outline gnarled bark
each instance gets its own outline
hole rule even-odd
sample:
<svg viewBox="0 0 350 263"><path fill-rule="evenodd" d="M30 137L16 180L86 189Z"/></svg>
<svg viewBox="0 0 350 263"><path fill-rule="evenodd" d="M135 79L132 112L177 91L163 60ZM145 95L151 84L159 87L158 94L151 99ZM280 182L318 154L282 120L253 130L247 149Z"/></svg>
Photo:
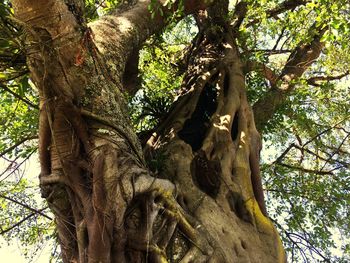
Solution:
<svg viewBox="0 0 350 263"><path fill-rule="evenodd" d="M167 157L162 174L154 175L147 169L141 147L129 123L123 93L130 85L124 82L128 74L134 75L135 53L146 38L163 27L166 21L159 13L153 21L147 7L150 1L140 1L129 10L118 14L107 16L87 26L79 18L79 12L73 15L70 1L68 5L62 1L52 0L39 1L15 0L14 5L17 16L27 29L28 63L33 80L40 90L40 158L42 170L40 177L42 193L55 215L62 256L64 262L200 262L284 262L285 257L278 235L266 213L259 172L260 137L255 127L253 115L246 98L242 68L232 29L222 18L227 3L223 1L208 11L200 11L197 16L200 32L191 51L188 68L183 85L183 91L166 120L148 142L145 150L147 159L156 151L160 151ZM185 14L206 6L205 1L195 0L185 2Z"/></svg>

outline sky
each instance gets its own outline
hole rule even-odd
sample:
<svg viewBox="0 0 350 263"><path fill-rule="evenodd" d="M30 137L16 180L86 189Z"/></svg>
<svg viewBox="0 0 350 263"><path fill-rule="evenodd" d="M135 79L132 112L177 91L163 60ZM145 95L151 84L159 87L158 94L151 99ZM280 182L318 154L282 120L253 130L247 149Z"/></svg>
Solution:
<svg viewBox="0 0 350 263"><path fill-rule="evenodd" d="M5 240L1 237L0 238L0 260L1 262L22 263L48 263L49 261L51 250L50 246L45 246L43 250L35 257L32 259L28 259L22 254L23 248L21 248L21 246L19 242L13 241L14 242L8 245Z"/></svg>
<svg viewBox="0 0 350 263"><path fill-rule="evenodd" d="M49 244L44 246L43 251L39 252L37 256L32 259L25 258L22 252L24 250L21 246L19 241L13 240L11 244L7 244L1 235L0 238L0 262L23 263L48 263L50 258L51 248ZM30 160L26 162L24 169L25 169L25 178L32 181L37 184L38 183L39 165L38 159L37 155L33 155ZM3 171L5 163L2 159L0 162L0 171Z"/></svg>

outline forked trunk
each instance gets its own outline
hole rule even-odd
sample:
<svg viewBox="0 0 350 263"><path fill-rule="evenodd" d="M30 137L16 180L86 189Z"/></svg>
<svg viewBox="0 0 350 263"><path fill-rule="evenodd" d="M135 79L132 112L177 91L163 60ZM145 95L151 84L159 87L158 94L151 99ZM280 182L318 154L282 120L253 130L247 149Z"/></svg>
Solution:
<svg viewBox="0 0 350 263"><path fill-rule="evenodd" d="M201 12L196 16L201 31L194 41L187 58L187 69L180 94L166 119L148 141L144 150L146 159L161 156L165 160L158 174L149 173L139 142L127 119L126 105L121 92L129 86L128 78L134 73L135 55L140 45L151 32L145 33L150 26L156 31L161 25L147 13L148 1L142 1L120 17L109 16L87 27L81 27L63 1L39 1L20 0L14 1L18 19L23 20L27 28L28 62L32 77L40 92L41 100L39 153L42 168L40 178L42 193L55 215L63 262L285 262L284 252L277 233L266 213L259 171L260 136L255 127L252 112L246 98L244 76L233 33L227 23L212 13ZM185 12L193 11L195 7L188 5Z"/></svg>

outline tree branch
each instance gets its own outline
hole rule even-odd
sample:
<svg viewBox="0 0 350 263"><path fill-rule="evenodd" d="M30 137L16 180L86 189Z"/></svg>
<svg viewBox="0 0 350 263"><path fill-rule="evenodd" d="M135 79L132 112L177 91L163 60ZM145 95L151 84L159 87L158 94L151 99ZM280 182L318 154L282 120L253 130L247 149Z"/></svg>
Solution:
<svg viewBox="0 0 350 263"><path fill-rule="evenodd" d="M24 98L18 94L14 92L5 85L0 82L0 87L7 92L11 94L16 98L25 103L29 106L36 109L40 109L39 108L38 106L34 104L30 101L28 99Z"/></svg>
<svg viewBox="0 0 350 263"><path fill-rule="evenodd" d="M301 171L307 173L317 174L322 175L332 175L334 174L330 171L314 170L301 167L293 166L285 163L279 162L277 164L288 168Z"/></svg>
<svg viewBox="0 0 350 263"><path fill-rule="evenodd" d="M339 80L349 75L350 73L350 71L346 71L345 73L335 76L318 76L307 79L307 83L310 85L316 86L320 86L322 84L318 82L328 81Z"/></svg>
<svg viewBox="0 0 350 263"><path fill-rule="evenodd" d="M343 139L337 148L329 157L325 162L321 169L321 171L324 169L327 164L328 163L332 160L333 156L338 153L340 148L344 145L345 141L349 138L350 134L349 132Z"/></svg>
<svg viewBox="0 0 350 263"><path fill-rule="evenodd" d="M254 50L248 50L247 52L251 53L255 53L260 52L267 53L269 55L283 54L288 53L290 53L294 50L286 49L277 50L275 49L256 49Z"/></svg>
<svg viewBox="0 0 350 263"><path fill-rule="evenodd" d="M2 235L10 231L16 227L20 225L27 220L32 217L36 215L38 213L34 212L30 214L25 217L21 220L10 227L4 230L0 231L0 235ZM47 208L44 208L39 211L42 211L46 209Z"/></svg>
<svg viewBox="0 0 350 263"><path fill-rule="evenodd" d="M279 78L283 81L288 82L292 80L300 77L306 70L319 56L324 46L324 42L321 42L321 38L327 29L327 27L321 27L316 28L316 33L313 38L313 40L309 43L300 43L296 49L292 53L289 57L287 62L283 69L281 74ZM314 26L312 26L308 32L312 32ZM280 87L285 90L289 87Z"/></svg>
<svg viewBox="0 0 350 263"><path fill-rule="evenodd" d="M6 64L10 64L10 66L25 66L26 64L26 59L24 55L20 53L18 54L7 54L4 53L0 54L0 63L5 65Z"/></svg>
<svg viewBox="0 0 350 263"><path fill-rule="evenodd" d="M247 73L253 71L254 71L262 73L265 78L271 83L271 86L275 86L278 78L274 71L264 64L256 61L247 61L243 69L245 73Z"/></svg>
<svg viewBox="0 0 350 263"><path fill-rule="evenodd" d="M292 144L295 148L301 151L304 151L310 154L323 161L325 161L333 163L337 163L342 165L346 167L350 165L350 164L342 161L331 159L333 158L329 158L327 159L314 152L307 148L301 147L295 144ZM322 151L323 153L328 154L323 151Z"/></svg>
<svg viewBox="0 0 350 263"><path fill-rule="evenodd" d="M48 207L38 210L36 209L31 207L24 203L18 201L14 199L1 194L0 193L0 198L3 198L17 204L22 206L31 211L41 215L45 217L50 220L52 220L52 218L42 212L42 211L46 209Z"/></svg>
<svg viewBox="0 0 350 263"><path fill-rule="evenodd" d="M248 11L247 7L247 3L243 1L241 1L236 5L233 17L234 17L234 19L231 23L231 26L233 30L233 34L236 35L238 35L239 28Z"/></svg>
<svg viewBox="0 0 350 263"><path fill-rule="evenodd" d="M266 14L267 18L276 17L280 14L281 14L287 11L292 10L299 6L304 5L311 1L307 0L287 0L283 2L280 5L273 9L266 11ZM257 23L262 19L258 18L253 20L247 24L247 27L251 26Z"/></svg>
<svg viewBox="0 0 350 263"><path fill-rule="evenodd" d="M326 133L331 130L335 128L337 127L335 126L337 126L350 118L350 115L347 116L341 120L336 123L332 126L322 131L313 137L302 145L303 148L310 143L325 133Z"/></svg>
<svg viewBox="0 0 350 263"><path fill-rule="evenodd" d="M278 38L277 39L277 40L273 48L272 49L272 50L276 50L278 46L278 45L282 39L286 30L287 26L284 26L282 29L282 30Z"/></svg>
<svg viewBox="0 0 350 263"><path fill-rule="evenodd" d="M15 160L11 161L12 160L8 160L11 164L6 168L5 169L0 175L0 177L4 175L11 167L12 164L14 164L14 167L10 173L5 176L6 177L0 180L3 181L5 180L14 173L19 170L19 169L31 156L35 151L34 149L26 158L19 163L20 164L15 163L16 160L19 159L19 156L16 157ZM24 170L21 175L18 181L20 181L24 174Z"/></svg>
<svg viewBox="0 0 350 263"><path fill-rule="evenodd" d="M323 171L324 168L327 163L331 163L335 164L336 163L340 164L344 167L349 167L349 164L345 162L332 159L333 155L330 155L327 159L323 157L322 157L310 150L292 143L273 163L274 164L278 164L288 168L293 169L300 170L304 172L319 174L324 175L326 174L333 175L332 171L333 171L340 168L338 167L335 169L328 171ZM293 166L286 164L282 162L283 159L293 147L303 152L304 151L316 157L325 162L322 168L318 171L307 169L301 167ZM342 141L344 142L346 138Z"/></svg>
<svg viewBox="0 0 350 263"><path fill-rule="evenodd" d="M32 135L34 136L29 136L22 139L17 142L13 145L6 149L2 152L0 154L0 158L4 156L4 155L8 153L20 145L27 141L35 139L38 139L38 136L36 135Z"/></svg>
<svg viewBox="0 0 350 263"><path fill-rule="evenodd" d="M260 131L264 128L267 123L278 109L285 101L289 94L295 88L295 80L299 79L312 63L314 63L320 55L325 43L320 41L327 28L319 26L321 27L316 28L316 33L314 33L313 40L308 43L300 43L289 56L289 58L276 82L281 83L270 90L253 105L254 115L257 129ZM310 28L309 32L315 32L314 25Z"/></svg>
<svg viewBox="0 0 350 263"><path fill-rule="evenodd" d="M285 151L272 163L281 163L282 159L287 155L289 151L293 148L294 144L290 144L292 145L289 145Z"/></svg>
<svg viewBox="0 0 350 263"><path fill-rule="evenodd" d="M181 2L177 1L168 9L169 6L164 6L164 1L158 1L154 3L149 0L141 0L131 8L121 13L119 12L103 17L89 25L94 34L94 41L100 53L106 61L112 60L115 61L116 59L121 62L122 71L119 67L108 67L109 75L117 82L121 79L123 79L124 88L131 94L135 94L137 90L136 84L130 82L137 73L138 58L137 54L144 41L152 35L161 31L170 21L169 16L172 16L180 6ZM180 19L185 15L193 13L198 10L203 9L210 5L215 0L194 0L192 1L183 1L184 12L175 19ZM105 46L111 46L111 44L115 45L115 49L109 48L107 54ZM107 27L109 34L105 34ZM124 76L120 76L122 72ZM124 80L128 80L126 84ZM150 5L153 8L150 10Z"/></svg>

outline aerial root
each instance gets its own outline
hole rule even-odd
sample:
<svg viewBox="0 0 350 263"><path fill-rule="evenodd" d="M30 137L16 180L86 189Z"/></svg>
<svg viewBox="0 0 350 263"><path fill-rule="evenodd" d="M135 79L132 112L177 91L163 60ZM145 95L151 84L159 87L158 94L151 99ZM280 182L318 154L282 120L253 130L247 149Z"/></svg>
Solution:
<svg viewBox="0 0 350 263"><path fill-rule="evenodd" d="M139 221L135 229L129 229L128 242L128 246L134 250L146 252L151 262L167 262L167 248L172 244L177 228L188 242L191 247L186 253L183 258L184 262L190 262L190 258L203 259L203 262L209 258L213 250L206 239L202 235L199 231L200 225L193 223L194 220L177 204L171 193L155 189L140 196L139 200L140 218L144 219Z"/></svg>

